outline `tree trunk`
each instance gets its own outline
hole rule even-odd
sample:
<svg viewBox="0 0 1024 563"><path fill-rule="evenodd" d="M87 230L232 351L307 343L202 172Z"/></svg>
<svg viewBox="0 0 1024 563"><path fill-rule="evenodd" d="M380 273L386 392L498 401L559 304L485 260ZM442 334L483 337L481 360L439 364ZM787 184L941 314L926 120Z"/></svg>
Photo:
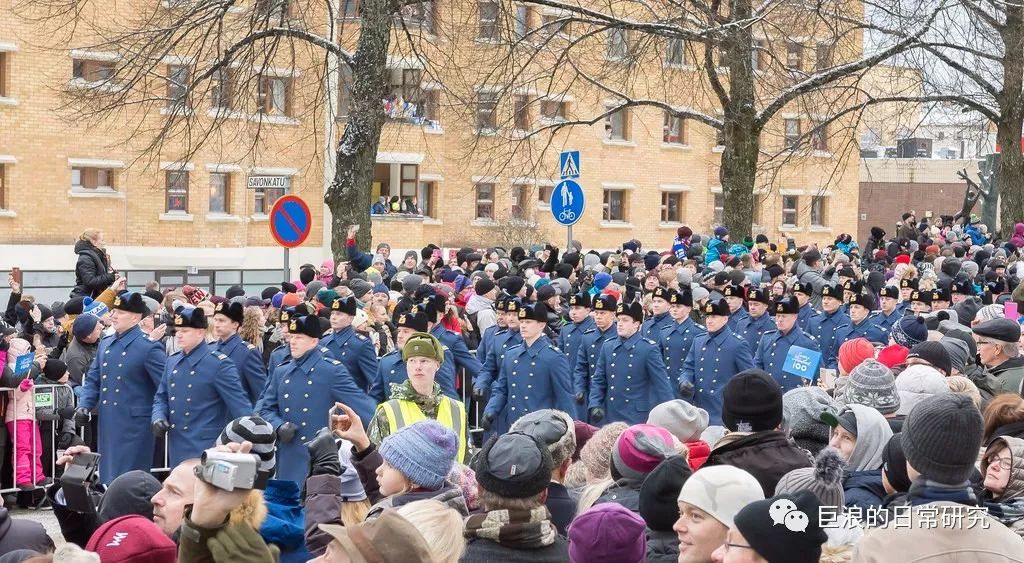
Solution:
<svg viewBox="0 0 1024 563"><path fill-rule="evenodd" d="M1024 8L1017 4L1006 4L1006 23L1001 33L1005 49L1003 60L1003 89L998 100L1002 119L997 124L997 141L1001 147L997 181L1001 198L999 202L1000 216L999 233L1008 238L1013 232L1014 222L1021 220L1024 209L1024 157L1021 146L1022 126L1024 119L1024 38Z"/></svg>
<svg viewBox="0 0 1024 563"><path fill-rule="evenodd" d="M368 252L372 243L370 210L372 178L381 131L386 121L382 102L387 96L387 57L394 15L393 5L386 0L363 0L360 4L360 31L352 66L352 108L336 154L336 172L332 183L323 199L332 212L331 237L332 253L336 260L346 260L346 235L348 227L353 224L360 225L360 233L357 239L362 250Z"/></svg>
<svg viewBox="0 0 1024 563"><path fill-rule="evenodd" d="M760 136L760 127L756 125L754 78L752 63L753 44L751 26L736 26L722 41L724 63L729 69L729 99L723 104L724 140L725 147L721 157L720 178L724 197L723 220L732 241L738 242L751 234L753 218L753 196L759 156ZM729 3L732 21L746 21L752 14L751 0L733 0Z"/></svg>

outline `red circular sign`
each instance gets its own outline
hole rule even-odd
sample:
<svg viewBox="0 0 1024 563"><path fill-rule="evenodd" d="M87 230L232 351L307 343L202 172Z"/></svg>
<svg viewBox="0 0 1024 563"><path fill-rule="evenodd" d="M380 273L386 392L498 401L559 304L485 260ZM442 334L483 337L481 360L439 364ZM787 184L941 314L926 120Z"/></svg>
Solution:
<svg viewBox="0 0 1024 563"><path fill-rule="evenodd" d="M272 236L282 247L293 248L302 245L311 231L312 220L309 208L305 202L297 196L291 195L286 195L279 198L273 205L269 215L269 223Z"/></svg>

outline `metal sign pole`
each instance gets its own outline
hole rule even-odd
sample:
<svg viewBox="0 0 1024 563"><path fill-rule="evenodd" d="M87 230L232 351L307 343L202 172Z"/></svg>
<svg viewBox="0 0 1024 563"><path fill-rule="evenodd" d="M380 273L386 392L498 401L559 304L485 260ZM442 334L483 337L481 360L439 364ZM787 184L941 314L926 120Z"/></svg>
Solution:
<svg viewBox="0 0 1024 563"><path fill-rule="evenodd" d="M566 252L574 251L576 250L569 250L572 248L573 234L573 226L569 225L567 228L567 242L563 254Z"/></svg>
<svg viewBox="0 0 1024 563"><path fill-rule="evenodd" d="M284 247L283 258L283 281L290 281L290 274L289 276L290 268L290 250L288 247Z"/></svg>

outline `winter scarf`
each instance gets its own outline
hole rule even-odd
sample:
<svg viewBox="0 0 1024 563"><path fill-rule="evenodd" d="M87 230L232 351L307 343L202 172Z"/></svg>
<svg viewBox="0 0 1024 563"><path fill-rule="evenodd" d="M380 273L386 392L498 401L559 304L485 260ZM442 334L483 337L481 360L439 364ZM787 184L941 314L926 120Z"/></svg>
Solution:
<svg viewBox="0 0 1024 563"><path fill-rule="evenodd" d="M557 536L557 530L550 520L550 514L545 506L540 506L530 510L498 510L472 515L466 520L465 537L470 539L475 538L490 540L500 545L515 549L533 549L554 544Z"/></svg>
<svg viewBox="0 0 1024 563"><path fill-rule="evenodd" d="M968 481L961 485L952 486L917 478L912 484L908 493L907 499L912 506L916 506L936 502L951 502L971 506L977 506L979 502Z"/></svg>
<svg viewBox="0 0 1024 563"><path fill-rule="evenodd" d="M1017 531L1021 528L1024 523L1024 497L1006 502L983 502L989 515L995 518L1012 530Z"/></svg>
<svg viewBox="0 0 1024 563"><path fill-rule="evenodd" d="M397 400L405 400L414 402L428 418L436 419L436 414L441 395L441 391L439 385L435 382L430 396L425 396L418 393L412 386L411 382L407 380L400 384L391 383L391 393L390 398Z"/></svg>

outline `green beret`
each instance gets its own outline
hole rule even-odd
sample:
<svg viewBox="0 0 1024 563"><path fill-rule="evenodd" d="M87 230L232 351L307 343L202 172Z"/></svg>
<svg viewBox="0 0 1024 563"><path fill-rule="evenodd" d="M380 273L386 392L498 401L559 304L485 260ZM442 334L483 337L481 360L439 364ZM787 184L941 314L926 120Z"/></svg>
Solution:
<svg viewBox="0 0 1024 563"><path fill-rule="evenodd" d="M444 360L444 351L440 342L435 336L425 332L415 332L410 336L402 350L402 357L403 361L407 361L410 357L424 357L435 359L440 365Z"/></svg>

